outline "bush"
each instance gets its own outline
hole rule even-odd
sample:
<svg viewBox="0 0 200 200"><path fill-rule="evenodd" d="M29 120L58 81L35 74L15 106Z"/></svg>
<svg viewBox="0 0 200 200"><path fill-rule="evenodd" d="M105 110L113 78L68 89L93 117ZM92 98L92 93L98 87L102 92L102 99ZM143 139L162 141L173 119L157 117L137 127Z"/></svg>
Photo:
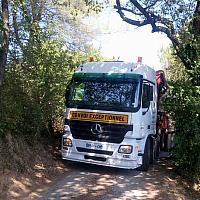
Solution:
<svg viewBox="0 0 200 200"><path fill-rule="evenodd" d="M74 60L71 59L73 54L65 50L62 50L58 43L51 41L43 41L42 43L29 46L24 53L24 57L17 62L11 60L6 71L6 80L3 88L2 89L2 95L1 99L2 103L2 108L0 130L0 135L4 135L7 131L13 134L17 134L28 135L32 134L39 137L41 133L47 132L50 130L49 124L53 125L62 115L65 109L64 102L64 94L67 83L70 78L74 68L76 55L74 55Z"/></svg>
<svg viewBox="0 0 200 200"><path fill-rule="evenodd" d="M179 171L184 175L190 178L197 180L200 178L200 134L199 130L200 126L200 88L194 86L188 81L179 80L179 81L169 83L170 89L168 96L165 101L164 106L167 111L171 114L175 122L176 134L175 140L176 142L176 146L174 150L174 158Z"/></svg>

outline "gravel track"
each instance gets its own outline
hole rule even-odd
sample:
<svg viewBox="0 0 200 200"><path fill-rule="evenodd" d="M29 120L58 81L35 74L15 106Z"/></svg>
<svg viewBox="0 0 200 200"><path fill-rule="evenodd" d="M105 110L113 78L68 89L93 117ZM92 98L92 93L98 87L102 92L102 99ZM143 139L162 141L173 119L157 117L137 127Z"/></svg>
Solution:
<svg viewBox="0 0 200 200"><path fill-rule="evenodd" d="M65 173L48 186L44 186L31 193L26 199L51 200L99 200L154 200L152 199L161 200L188 200L193 199L188 196L187 191L180 182L178 178L173 175L173 169L170 163L167 159L162 159L148 169L148 172L142 172L135 170L127 170L105 167L81 163L71 162L65 161Z"/></svg>

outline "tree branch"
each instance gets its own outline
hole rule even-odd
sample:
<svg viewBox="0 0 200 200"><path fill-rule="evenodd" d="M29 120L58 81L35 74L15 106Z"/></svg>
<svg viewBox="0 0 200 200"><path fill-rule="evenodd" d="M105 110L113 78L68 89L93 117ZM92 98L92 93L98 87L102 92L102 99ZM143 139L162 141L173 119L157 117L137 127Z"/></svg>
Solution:
<svg viewBox="0 0 200 200"><path fill-rule="evenodd" d="M150 21L151 16L149 14L138 2L139 1L134 0L130 0L131 3L142 13L147 20L149 19Z"/></svg>
<svg viewBox="0 0 200 200"><path fill-rule="evenodd" d="M151 5L144 7L142 5L138 0L129 0L132 4L134 8L132 10L128 8L121 7L121 5L120 0L116 0L116 4L115 8L123 20L124 21L132 25L139 27L150 24L152 28L152 33L157 32L161 32L165 34L170 39L178 57L179 57L187 69L191 68L191 58L189 58L184 54L185 47L180 41L175 30L175 25L174 27L173 21L165 17L162 17L156 14L151 11L148 9L154 6L158 3L159 0L155 1ZM196 5L196 9L193 16L193 22L192 26L194 34L195 37L196 35L199 39L200 31L200 0L198 0ZM136 20L129 18L125 15L123 11L126 11L133 14L141 17L141 20ZM137 11L134 10L137 9Z"/></svg>
<svg viewBox="0 0 200 200"><path fill-rule="evenodd" d="M23 45L20 39L18 27L17 18L17 7L16 3L17 4L16 0L13 1L12 9L13 13L12 11L13 15L13 27L16 40L17 43L22 50L23 46Z"/></svg>
<svg viewBox="0 0 200 200"><path fill-rule="evenodd" d="M137 0L130 0L130 1L141 13L145 18L143 21L132 20L132 19L126 17L122 10L125 9L121 7L121 5L120 0L116 0L116 5L115 7L121 18L126 22L133 25L140 27L148 24L151 25L152 29L152 33L157 32L162 32L167 35L167 37L171 40L173 45L176 48L174 49L179 49L180 44L179 43L178 39L176 38L176 34L172 23L171 21L165 18L160 18L162 17L158 16L151 12L145 11L147 10L140 5ZM158 26L157 23L163 24L163 26ZM129 8L129 12L131 11Z"/></svg>
<svg viewBox="0 0 200 200"><path fill-rule="evenodd" d="M117 7L115 4L114 7L116 9L120 9L122 11L126 11L131 13L135 15L140 15L140 16L143 14L135 12L134 10L123 7Z"/></svg>
<svg viewBox="0 0 200 200"><path fill-rule="evenodd" d="M117 11L122 19L124 21L132 25L138 26L139 27L144 26L148 24L150 23L146 20L142 21L134 20L131 19L126 17L124 13L123 14L121 5L120 0L116 0L116 6L114 6L117 10Z"/></svg>
<svg viewBox="0 0 200 200"><path fill-rule="evenodd" d="M195 34L196 35L199 37L200 37L200 0L197 2L196 8L194 14L194 18L192 23L192 27L193 31Z"/></svg>
<svg viewBox="0 0 200 200"><path fill-rule="evenodd" d="M148 6L144 8L146 10L156 5L160 0L157 0Z"/></svg>

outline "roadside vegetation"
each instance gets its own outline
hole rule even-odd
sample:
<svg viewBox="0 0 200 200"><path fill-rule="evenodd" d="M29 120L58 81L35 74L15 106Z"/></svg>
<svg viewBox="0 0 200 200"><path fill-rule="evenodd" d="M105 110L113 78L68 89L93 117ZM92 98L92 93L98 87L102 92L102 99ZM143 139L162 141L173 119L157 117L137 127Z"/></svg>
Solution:
<svg viewBox="0 0 200 200"><path fill-rule="evenodd" d="M100 12L103 5L94 2L80 1L75 2L71 1L62 1L62 3L54 1L34 1L30 0L26 1L10 1L2 0L0 24L1 28L1 35L0 40L1 44L0 59L0 117L0 170L8 169L23 172L30 168L27 162L33 162L38 157L31 154L31 150L37 148L37 144L43 141L48 142L53 137L61 131L63 117L65 108L64 101L64 95L66 87L76 66L81 63L86 61L91 55L95 55L96 59L100 59L100 55L98 51L93 48L90 43L93 36L92 31L82 22L82 18ZM34 151L37 155L40 152Z"/></svg>
<svg viewBox="0 0 200 200"><path fill-rule="evenodd" d="M199 131L200 125L200 108L199 110L200 102L200 87L192 82L192 74L189 75L183 64L181 62L179 58L177 58L173 52L173 48L165 50L166 51L162 53L165 61L166 71L169 87L169 91L167 96L163 104L164 109L169 113L175 123L175 129L176 133L175 142L175 147L172 152L173 157L178 172L184 177L199 184L200 178L200 153L198 149L200 148L200 135ZM198 60L198 66L200 63Z"/></svg>

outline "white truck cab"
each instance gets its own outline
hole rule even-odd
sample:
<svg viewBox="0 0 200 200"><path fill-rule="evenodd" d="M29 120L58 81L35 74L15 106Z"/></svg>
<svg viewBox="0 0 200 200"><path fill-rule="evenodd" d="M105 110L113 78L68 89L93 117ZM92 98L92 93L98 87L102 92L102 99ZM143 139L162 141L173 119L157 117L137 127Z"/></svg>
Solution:
<svg viewBox="0 0 200 200"><path fill-rule="evenodd" d="M157 101L157 93L156 74L155 70L145 65L115 61L110 62L91 62L80 65L74 74L71 82L67 88L66 95L66 118L64 128L64 133L62 139L62 159L95 164L120 168L132 169L140 167L143 170L147 170L154 157L154 151L156 144Z"/></svg>

